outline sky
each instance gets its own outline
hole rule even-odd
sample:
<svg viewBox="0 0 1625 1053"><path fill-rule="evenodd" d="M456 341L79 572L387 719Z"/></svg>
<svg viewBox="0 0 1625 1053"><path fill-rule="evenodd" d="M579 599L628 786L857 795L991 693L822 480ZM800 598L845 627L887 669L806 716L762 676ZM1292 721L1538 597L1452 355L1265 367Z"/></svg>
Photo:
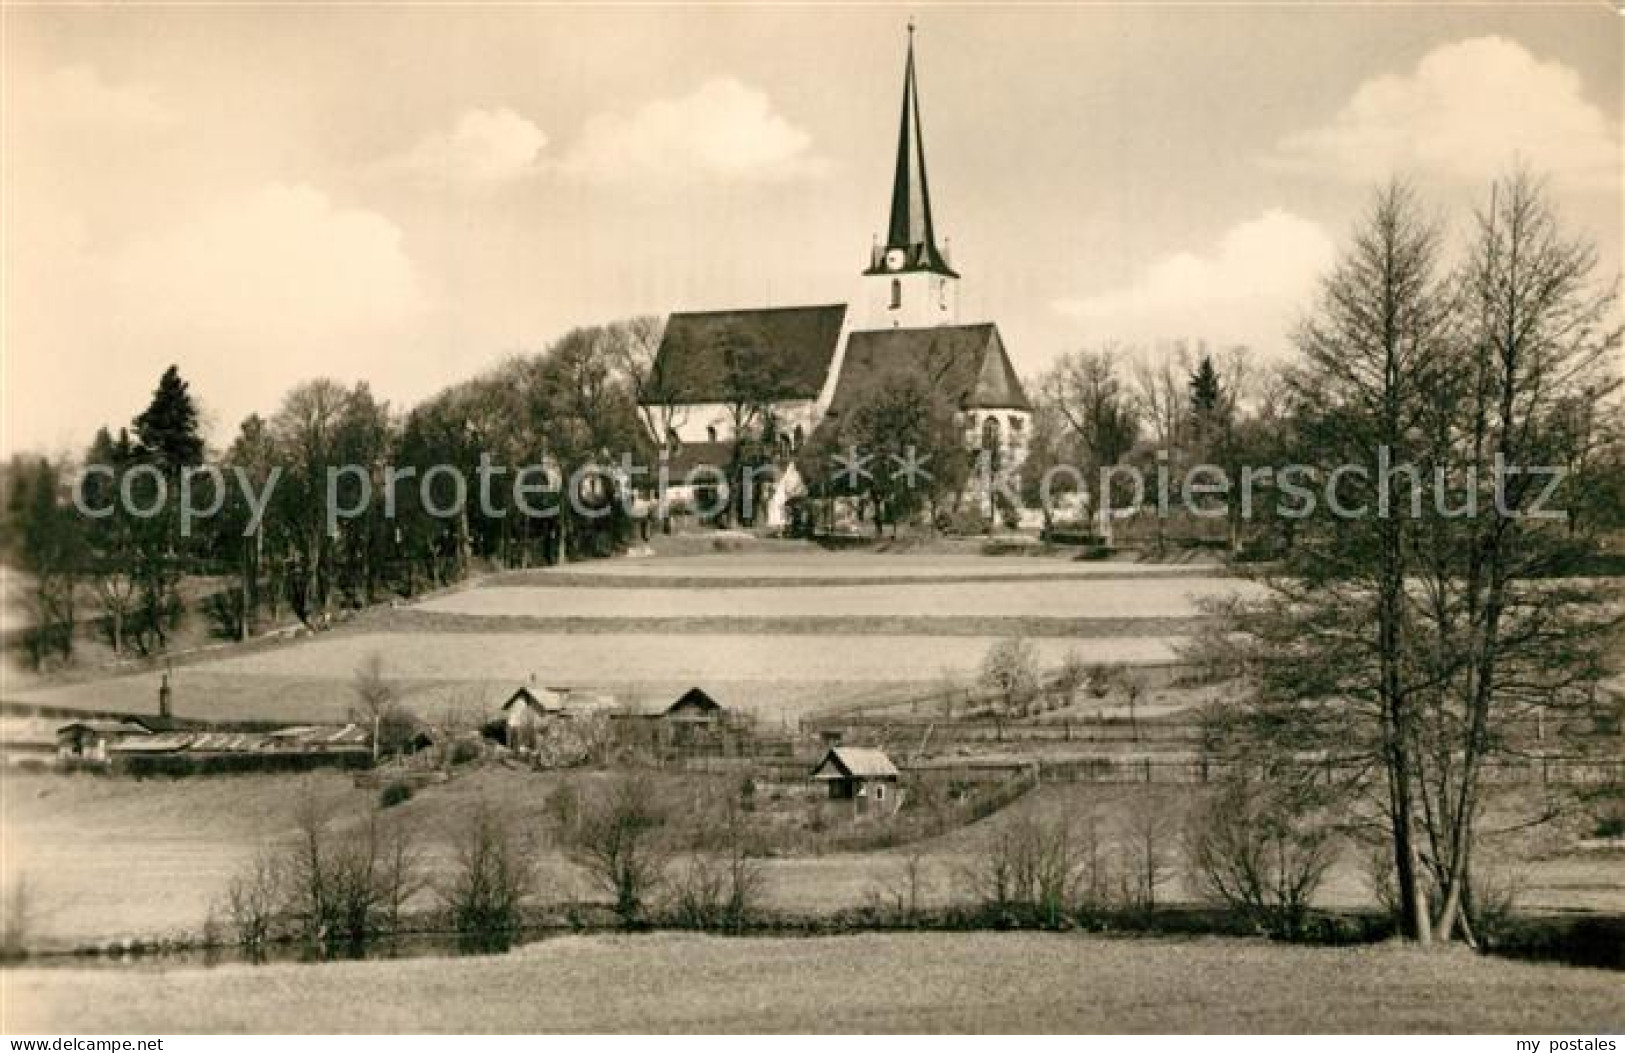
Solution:
<svg viewBox="0 0 1625 1053"><path fill-rule="evenodd" d="M1214 5L720 7L396 6L4 6L0 143L1 441L8 450L81 453L96 427L127 425L171 362L193 383L214 446L226 446L248 412L272 413L289 387L318 375L368 383L400 410L517 352L540 350L571 326L671 310L862 301L859 272L886 220L908 18L916 19L922 118L936 226L961 274L961 320L996 320L1018 370L1031 376L1066 351L1113 341L1147 346L1185 337L1278 355L1379 182L1397 174L1415 184L1455 244L1465 237L1492 178L1520 158L1545 178L1571 231L1596 240L1604 281L1617 281L1621 255L1625 17L1603 2L1566 5Z"/></svg>

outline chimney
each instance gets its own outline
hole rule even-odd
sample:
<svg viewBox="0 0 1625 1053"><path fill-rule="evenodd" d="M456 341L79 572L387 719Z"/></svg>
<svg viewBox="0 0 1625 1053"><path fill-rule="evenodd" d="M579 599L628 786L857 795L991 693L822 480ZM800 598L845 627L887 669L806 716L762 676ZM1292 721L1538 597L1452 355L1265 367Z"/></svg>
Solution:
<svg viewBox="0 0 1625 1053"><path fill-rule="evenodd" d="M159 690L159 717L168 718L172 716L172 691L170 681L170 673L166 670L162 675Z"/></svg>

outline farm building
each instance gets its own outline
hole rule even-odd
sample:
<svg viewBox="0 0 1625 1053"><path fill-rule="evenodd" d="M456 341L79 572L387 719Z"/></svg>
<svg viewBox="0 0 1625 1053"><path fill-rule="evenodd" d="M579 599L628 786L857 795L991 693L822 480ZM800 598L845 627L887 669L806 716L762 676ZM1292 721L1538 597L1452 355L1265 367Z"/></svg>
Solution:
<svg viewBox="0 0 1625 1053"><path fill-rule="evenodd" d="M532 688L521 685L501 707L504 720L505 745L515 750L533 750L537 745L540 727L550 721L562 718L568 693L567 689Z"/></svg>
<svg viewBox="0 0 1625 1053"><path fill-rule="evenodd" d="M521 685L501 707L505 743L510 749L534 751L545 736L547 728L561 721L577 720L609 713L616 706L613 699L602 695L577 693L568 688L535 688Z"/></svg>
<svg viewBox="0 0 1625 1053"><path fill-rule="evenodd" d="M682 695L660 714L665 740L674 745L685 745L716 740L722 732L728 716L727 709L699 687L694 687Z"/></svg>
<svg viewBox="0 0 1625 1053"><path fill-rule="evenodd" d="M828 784L829 798L833 800L853 800L860 809L882 805L895 795L895 789L900 777L897 769L882 750L874 748L836 746L829 749L811 774L811 780Z"/></svg>
<svg viewBox="0 0 1625 1053"><path fill-rule="evenodd" d="M62 759L106 762L113 748L132 736L148 736L147 729L132 721L98 720L86 720L69 723L58 728L56 734L58 756Z"/></svg>

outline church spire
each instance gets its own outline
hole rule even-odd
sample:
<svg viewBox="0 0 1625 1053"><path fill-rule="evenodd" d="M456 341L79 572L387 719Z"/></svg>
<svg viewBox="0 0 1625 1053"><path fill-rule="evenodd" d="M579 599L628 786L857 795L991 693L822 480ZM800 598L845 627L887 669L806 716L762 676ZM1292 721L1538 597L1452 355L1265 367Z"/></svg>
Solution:
<svg viewBox="0 0 1625 1053"><path fill-rule="evenodd" d="M956 276L937 245L931 210L921 125L914 48L914 23L908 23L908 45L890 218L884 253L886 265L875 269L917 271L921 270Z"/></svg>

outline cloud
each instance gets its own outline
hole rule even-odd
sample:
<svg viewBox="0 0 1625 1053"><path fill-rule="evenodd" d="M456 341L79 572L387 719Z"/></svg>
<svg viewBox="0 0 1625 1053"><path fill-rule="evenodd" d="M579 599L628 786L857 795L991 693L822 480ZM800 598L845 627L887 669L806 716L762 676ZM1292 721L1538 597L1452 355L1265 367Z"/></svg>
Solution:
<svg viewBox="0 0 1625 1053"><path fill-rule="evenodd" d="M450 130L430 134L404 153L385 160L380 166L389 171L404 171L423 179L452 181L464 184L493 185L520 179L536 171L541 154L548 141L544 132L530 120L508 108L486 109L474 108L464 112Z"/></svg>
<svg viewBox="0 0 1625 1053"><path fill-rule="evenodd" d="M95 68L88 65L72 65L58 68L41 76L20 78L15 105L7 107L25 126L81 134L137 133L161 130L178 123L177 113L161 102L143 85L113 85L106 82Z"/></svg>
<svg viewBox="0 0 1625 1053"><path fill-rule="evenodd" d="M1621 144L1617 129L1601 109L1584 99L1579 73L1557 61L1542 62L1518 43L1495 35L1454 42L1427 53L1410 74L1387 74L1365 81L1328 125L1287 136L1267 162L1278 168L1362 182L1384 179L1398 171L1478 182L1492 177L1519 156L1568 184L1617 192L1621 168Z"/></svg>
<svg viewBox="0 0 1625 1053"><path fill-rule="evenodd" d="M84 237L33 240L30 253L14 255L10 287L16 307L7 318L7 442L23 444L83 443L96 421L118 426L138 411L163 367L176 362L212 415L216 442L229 442L242 415L272 410L287 387L314 376L373 379L389 391L408 378L415 385L423 363L413 358L431 304L397 227L383 215L340 205L310 185L269 183L220 198L160 231L111 245ZM64 434L64 407L73 407L72 434Z"/></svg>
<svg viewBox="0 0 1625 1053"><path fill-rule="evenodd" d="M768 95L727 76L708 80L687 96L649 102L630 114L603 114L589 119L560 167L569 175L585 179L617 182L644 179L675 180L776 181L820 174L828 164L810 152L811 136L775 112Z"/></svg>
<svg viewBox="0 0 1625 1053"><path fill-rule="evenodd" d="M1091 296L1061 300L1052 305L1059 314L1081 321L1102 338L1147 341L1185 337L1202 338L1221 343L1243 343L1266 351L1280 346L1296 312L1306 303L1335 257L1335 243L1317 223L1281 210L1272 210L1228 229L1209 253L1179 252L1154 261L1131 285Z"/></svg>

